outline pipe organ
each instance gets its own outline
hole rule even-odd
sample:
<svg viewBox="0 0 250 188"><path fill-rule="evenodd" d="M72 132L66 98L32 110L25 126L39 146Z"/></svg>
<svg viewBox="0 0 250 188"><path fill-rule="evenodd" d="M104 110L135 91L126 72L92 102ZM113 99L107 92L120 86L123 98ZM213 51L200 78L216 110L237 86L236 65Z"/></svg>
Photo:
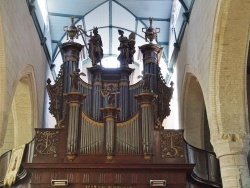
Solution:
<svg viewBox="0 0 250 188"><path fill-rule="evenodd" d="M78 69L79 59L79 54L83 46L71 40L61 45L60 48L63 60L63 64L54 85L48 80L47 88L51 102L50 111L56 119L57 123L54 129L37 128L34 140L27 144L22 164L22 170L21 174L28 174L25 181L20 181L19 185L35 187L48 187L67 182L64 186L73 187L116 187L145 188L151 186L150 180L165 182L163 186L174 188L186 187L187 180L185 176L192 171L193 165L187 164L184 155L183 130L164 130L162 123L163 119L170 114L169 104L173 93L173 85L167 86L160 72L159 61L163 48L153 43L146 44L140 47L143 57L143 73L139 82L133 85L130 84L130 76L134 70L125 62L131 62L131 52L134 43L125 37L123 40L127 40L132 46L119 46L121 53L119 57L123 62L119 68L105 68L99 64L100 56L95 51L92 55L93 66L88 68L88 73L83 73ZM146 33L146 38L152 35L152 24ZM89 80L87 84L80 77L88 74ZM5 161L10 160L10 166L13 162L6 154ZM93 35L90 41L99 40ZM96 43L92 43L88 49L91 50ZM70 29L77 29L73 24ZM172 135L170 137L162 135Z"/></svg>

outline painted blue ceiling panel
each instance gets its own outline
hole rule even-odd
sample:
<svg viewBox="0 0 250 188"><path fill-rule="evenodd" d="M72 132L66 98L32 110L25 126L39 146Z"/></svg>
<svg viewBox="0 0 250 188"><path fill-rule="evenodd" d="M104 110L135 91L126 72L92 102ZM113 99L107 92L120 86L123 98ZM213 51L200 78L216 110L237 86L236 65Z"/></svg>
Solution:
<svg viewBox="0 0 250 188"><path fill-rule="evenodd" d="M57 43L52 43L52 50L54 51L56 49L57 45Z"/></svg>
<svg viewBox="0 0 250 188"><path fill-rule="evenodd" d="M117 2L118 2L128 9L134 14L138 16L136 17L146 17L165 18L169 18L171 15L172 4L173 0L158 0L160 1L152 0L135 0L131 1L125 0L117 0Z"/></svg>
<svg viewBox="0 0 250 188"><path fill-rule="evenodd" d="M116 3L112 3L112 25L115 26L123 28L125 28L134 32L135 32L136 17L134 16L128 11Z"/></svg>
<svg viewBox="0 0 250 188"><path fill-rule="evenodd" d="M88 14L85 17L86 30L90 30L94 28L92 27L101 27L108 26L109 24L109 3L107 2L98 7L93 11L92 11Z"/></svg>
<svg viewBox="0 0 250 188"><path fill-rule="evenodd" d="M48 12L61 13L65 14L80 15L84 15L96 7L100 4L106 1L107 0L47 0L48 8Z"/></svg>
<svg viewBox="0 0 250 188"><path fill-rule="evenodd" d="M71 23L69 18L67 17L51 16L49 16L50 23L50 27L51 35L52 40L61 40L62 36L64 33L63 27L66 26L70 25L70 23Z"/></svg>

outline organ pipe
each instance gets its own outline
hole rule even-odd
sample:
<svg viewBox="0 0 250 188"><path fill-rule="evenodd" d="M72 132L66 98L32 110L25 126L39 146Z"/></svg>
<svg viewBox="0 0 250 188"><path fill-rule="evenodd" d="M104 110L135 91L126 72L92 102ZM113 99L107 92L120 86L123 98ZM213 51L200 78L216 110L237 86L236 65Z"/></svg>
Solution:
<svg viewBox="0 0 250 188"><path fill-rule="evenodd" d="M77 155L78 151L78 141L79 127L80 121L79 117L80 113L80 108L82 101L86 96L87 95L83 94L80 92L74 91L76 92L70 92L66 94L65 95L67 102L68 100L69 106L69 114L68 127L67 146L67 156L70 161L74 160Z"/></svg>

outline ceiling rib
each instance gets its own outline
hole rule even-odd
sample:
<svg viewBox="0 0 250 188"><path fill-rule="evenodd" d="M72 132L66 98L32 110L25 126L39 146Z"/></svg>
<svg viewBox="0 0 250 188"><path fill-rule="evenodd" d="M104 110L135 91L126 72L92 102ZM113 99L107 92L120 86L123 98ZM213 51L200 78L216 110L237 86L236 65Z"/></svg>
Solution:
<svg viewBox="0 0 250 188"><path fill-rule="evenodd" d="M170 18L165 19L167 18L153 18L153 21L163 21L170 22ZM149 18L148 18L144 17L146 18L142 17L136 17L140 20L149 20Z"/></svg>
<svg viewBox="0 0 250 188"><path fill-rule="evenodd" d="M135 32L134 33L136 34L138 29L138 19L136 19L135 26ZM134 36L136 37L137 35Z"/></svg>
<svg viewBox="0 0 250 188"><path fill-rule="evenodd" d="M111 29L112 23L112 0L109 0L109 54L112 54L112 27Z"/></svg>
<svg viewBox="0 0 250 188"><path fill-rule="evenodd" d="M68 17L69 18L73 16L73 17L77 18L81 18L84 16L82 15L78 15L66 14L62 13L48 12L48 15L51 16L64 17Z"/></svg>

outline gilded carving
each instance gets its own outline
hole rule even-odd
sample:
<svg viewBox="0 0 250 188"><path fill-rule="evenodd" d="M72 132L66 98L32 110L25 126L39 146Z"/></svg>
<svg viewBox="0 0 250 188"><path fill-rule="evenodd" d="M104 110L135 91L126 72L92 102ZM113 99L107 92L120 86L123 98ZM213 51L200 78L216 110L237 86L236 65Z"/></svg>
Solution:
<svg viewBox="0 0 250 188"><path fill-rule="evenodd" d="M85 82L81 79L80 78L79 85L82 86L82 87L87 89L90 90L92 89L92 85L89 84Z"/></svg>
<svg viewBox="0 0 250 188"><path fill-rule="evenodd" d="M50 104L49 110L51 114L55 117L57 123L56 127L59 127L59 122L61 118L61 111L63 110L63 106L62 102L63 98L62 90L63 82L63 65L62 65L57 78L54 85L51 85L51 81L49 78L47 81L48 85L46 86L51 103L50 101L49 105Z"/></svg>
<svg viewBox="0 0 250 188"><path fill-rule="evenodd" d="M173 82L170 83L171 87L166 86L166 83L161 73L160 69L159 67L158 82L158 92L159 90L158 97L158 106L157 111L159 111L154 113L158 114L157 116L157 124L159 124L161 125L165 117L170 115L170 103L173 93Z"/></svg>
<svg viewBox="0 0 250 188"><path fill-rule="evenodd" d="M10 187L15 183L18 171L21 165L22 160L25 148L25 145L23 145L21 146L13 149L12 152L9 164L4 180L4 187Z"/></svg>
<svg viewBox="0 0 250 188"><path fill-rule="evenodd" d="M99 122L94 120L90 118L83 112L82 114L82 118L87 122L92 125L97 126L104 126L104 123L103 122Z"/></svg>
<svg viewBox="0 0 250 188"><path fill-rule="evenodd" d="M161 134L161 154L163 158L174 157L184 157L184 146L183 137L183 133L182 131L178 131L172 130L174 131L169 130L167 131L162 131Z"/></svg>
<svg viewBox="0 0 250 188"><path fill-rule="evenodd" d="M35 152L34 156L37 156L38 154L47 155L54 155L55 158L57 156L57 152L59 136L58 131L37 131L36 133L35 148Z"/></svg>
<svg viewBox="0 0 250 188"><path fill-rule="evenodd" d="M131 124L131 123L136 121L137 119L138 121L139 113L136 113L134 116L126 121L117 123L116 124L117 127L122 126L126 126Z"/></svg>

